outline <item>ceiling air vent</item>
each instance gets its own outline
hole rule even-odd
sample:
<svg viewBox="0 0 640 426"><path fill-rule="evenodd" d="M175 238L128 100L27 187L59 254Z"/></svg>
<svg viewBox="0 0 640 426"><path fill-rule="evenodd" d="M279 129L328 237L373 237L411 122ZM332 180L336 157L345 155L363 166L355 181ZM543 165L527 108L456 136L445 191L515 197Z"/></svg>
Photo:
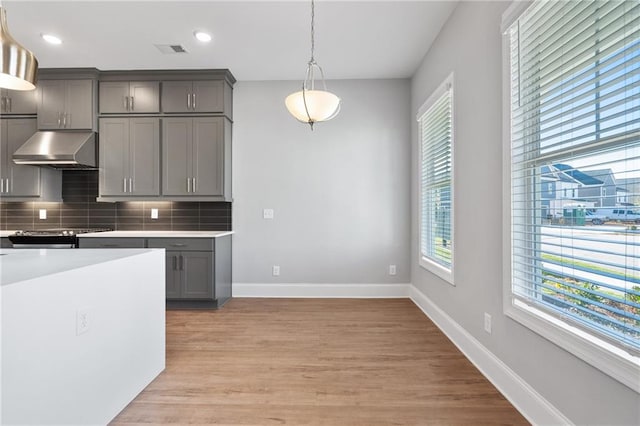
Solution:
<svg viewBox="0 0 640 426"><path fill-rule="evenodd" d="M164 54L188 53L184 46L177 44L163 45L159 44L155 44L156 48L162 52Z"/></svg>

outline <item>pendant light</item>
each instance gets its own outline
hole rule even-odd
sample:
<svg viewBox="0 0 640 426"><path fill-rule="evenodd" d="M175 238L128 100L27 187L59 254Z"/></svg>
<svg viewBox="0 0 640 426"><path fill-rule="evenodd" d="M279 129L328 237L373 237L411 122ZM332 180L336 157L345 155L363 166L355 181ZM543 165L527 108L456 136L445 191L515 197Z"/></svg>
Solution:
<svg viewBox="0 0 640 426"><path fill-rule="evenodd" d="M285 100L285 104L289 112L297 119L302 122L309 124L312 130L314 123L330 120L338 114L341 102L340 98L326 89L326 85L322 68L316 62L314 56L315 45L314 32L314 0L311 0L311 58L307 65L305 80L303 81L302 90L288 96ZM316 89L315 79L318 73L321 80L322 90Z"/></svg>
<svg viewBox="0 0 640 426"><path fill-rule="evenodd" d="M34 90L37 79L38 62L33 53L28 50L18 43L9 33L7 23L6 11L0 4L0 87L15 90Z"/></svg>

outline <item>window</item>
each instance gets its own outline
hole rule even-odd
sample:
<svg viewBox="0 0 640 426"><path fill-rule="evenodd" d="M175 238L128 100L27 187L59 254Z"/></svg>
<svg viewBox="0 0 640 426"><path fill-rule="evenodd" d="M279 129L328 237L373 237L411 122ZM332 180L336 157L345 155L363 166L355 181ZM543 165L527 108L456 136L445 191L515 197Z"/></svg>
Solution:
<svg viewBox="0 0 640 426"><path fill-rule="evenodd" d="M508 101L509 153L509 223L505 229L509 239L509 273L505 278L505 310L507 314L581 357L640 393L640 354L640 232L632 222L604 226L585 220L585 210L602 204L608 191L601 185L601 193L591 191L612 176L617 187L633 195L634 182L640 182L640 3L635 1L599 1L557 2L535 1L511 23L503 26L509 55L507 62L510 90ZM579 204L561 199L550 205L551 212L562 218L557 222L542 221L542 184L551 179L586 186Z"/></svg>
<svg viewBox="0 0 640 426"><path fill-rule="evenodd" d="M436 90L419 110L417 118L419 124L420 154L420 265L453 284L453 253L454 249L453 232L453 204L452 165L453 116L452 112L453 90L453 75L450 75L440 87Z"/></svg>

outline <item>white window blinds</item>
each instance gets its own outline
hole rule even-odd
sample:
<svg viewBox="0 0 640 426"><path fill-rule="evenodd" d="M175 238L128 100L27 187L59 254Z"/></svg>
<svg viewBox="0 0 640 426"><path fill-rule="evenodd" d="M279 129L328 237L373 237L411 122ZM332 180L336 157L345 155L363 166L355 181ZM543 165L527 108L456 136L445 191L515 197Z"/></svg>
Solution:
<svg viewBox="0 0 640 426"><path fill-rule="evenodd" d="M640 1L537 1L509 28L511 93L511 281L514 300L540 309L560 320L636 354L640 351Z"/></svg>
<svg viewBox="0 0 640 426"><path fill-rule="evenodd" d="M452 78L449 78L432 96L422 108L418 116L420 140L420 239L421 262L425 260L446 271L451 272L453 247L452 234L452 93Z"/></svg>

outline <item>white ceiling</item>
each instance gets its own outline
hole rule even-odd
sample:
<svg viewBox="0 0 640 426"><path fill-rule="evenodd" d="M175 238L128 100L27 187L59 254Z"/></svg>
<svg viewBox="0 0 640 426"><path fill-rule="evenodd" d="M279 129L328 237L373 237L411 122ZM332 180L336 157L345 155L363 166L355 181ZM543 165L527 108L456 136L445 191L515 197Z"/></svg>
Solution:
<svg viewBox="0 0 640 426"><path fill-rule="evenodd" d="M95 67L102 70L149 69L228 68L238 80L301 80L310 54L310 1L46 1L4 0L10 33L22 44L36 54L41 67ZM379 78L404 78L412 75L458 1L318 1L316 5L316 59L324 69L327 79ZM183 44L189 54L162 55L153 44ZM193 38L194 29L204 29L213 34L214 40L206 46ZM40 37L40 33L52 33L63 39L63 44L58 46L49 45Z"/></svg>

